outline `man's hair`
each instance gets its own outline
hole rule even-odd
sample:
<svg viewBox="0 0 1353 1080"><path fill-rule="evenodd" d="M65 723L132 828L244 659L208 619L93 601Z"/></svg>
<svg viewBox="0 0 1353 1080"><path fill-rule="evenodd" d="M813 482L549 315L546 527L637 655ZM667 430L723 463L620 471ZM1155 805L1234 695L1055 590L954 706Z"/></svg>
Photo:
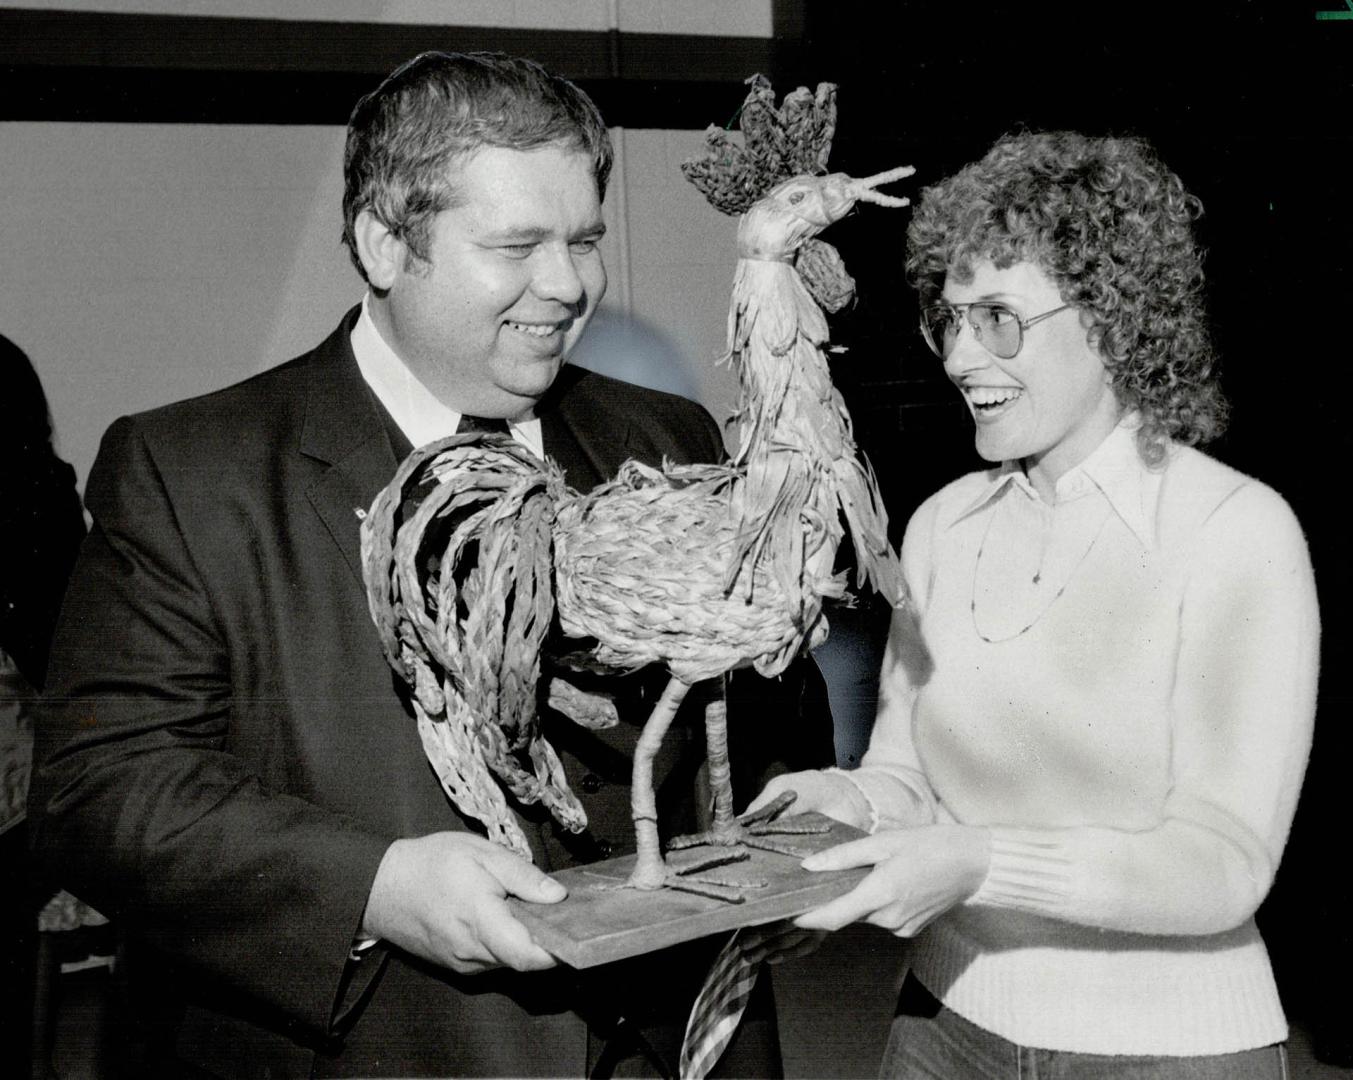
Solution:
<svg viewBox="0 0 1353 1080"><path fill-rule="evenodd" d="M428 258L431 224L435 215L458 204L454 167L482 146L526 150L560 145L589 155L599 194L603 199L614 155L609 133L594 103L579 87L530 60L489 52L454 54L427 51L402 65L356 104L349 121L344 158L343 240L358 271L365 277L355 242L355 223L360 211L368 210L407 246L412 257L424 262Z"/></svg>
<svg viewBox="0 0 1353 1080"><path fill-rule="evenodd" d="M1226 404L1217 383L1216 362L1204 311L1202 257L1191 227L1203 208L1143 139L1090 137L1071 131L1005 135L983 158L924 191L908 230L907 272L924 305L937 301L948 273L961 282L971 280L974 262L989 260L1002 269L1022 261L1036 265L1056 283L1064 301L1075 305L1090 320L1089 340L1102 354L1121 407L1141 412L1138 447L1146 463L1160 462L1168 440L1193 445L1217 437L1225 424Z"/></svg>

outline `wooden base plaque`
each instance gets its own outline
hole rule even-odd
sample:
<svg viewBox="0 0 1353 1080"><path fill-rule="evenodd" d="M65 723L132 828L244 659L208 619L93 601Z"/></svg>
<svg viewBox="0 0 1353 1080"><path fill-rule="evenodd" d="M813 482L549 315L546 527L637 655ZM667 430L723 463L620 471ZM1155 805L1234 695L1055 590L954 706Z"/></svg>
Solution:
<svg viewBox="0 0 1353 1080"><path fill-rule="evenodd" d="M799 915L850 891L868 872L869 868L819 872L803 870L799 862L809 854L866 835L859 830L812 812L789 819L798 822L820 822L830 826L830 832L772 837L797 852L793 856L749 848L750 859L721 866L704 874L731 883L765 883L762 887L746 887L742 902L732 903L672 889L648 891L618 887L627 879L635 861L631 855L551 874L569 889L569 897L557 904L538 904L510 899L513 914L527 926L537 944L578 970L623 959L736 928L767 923ZM667 853L668 864L674 868L706 856L712 849L703 847Z"/></svg>

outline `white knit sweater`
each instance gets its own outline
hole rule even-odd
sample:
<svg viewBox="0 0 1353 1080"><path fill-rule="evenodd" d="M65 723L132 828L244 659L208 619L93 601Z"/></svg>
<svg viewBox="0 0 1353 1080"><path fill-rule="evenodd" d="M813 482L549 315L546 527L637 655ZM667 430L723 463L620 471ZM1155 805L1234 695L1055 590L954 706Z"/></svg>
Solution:
<svg viewBox="0 0 1353 1080"><path fill-rule="evenodd" d="M1253 915L1272 882L1296 804L1310 743L1315 705L1319 626L1313 578L1303 535L1287 504L1271 489L1191 449L1174 448L1163 470L1145 468L1126 424L1058 482L1055 506L1043 503L1016 466L967 475L924 502L909 523L902 556L915 611L895 618L882 678L880 711L869 752L849 779L866 795L880 829L939 821L991 827L993 854L987 880L971 900L943 916L917 938L912 965L919 978L951 1008L981 1026L1022 1045L1092 1053L1193 1055L1232 1052L1282 1041L1287 1027Z"/></svg>

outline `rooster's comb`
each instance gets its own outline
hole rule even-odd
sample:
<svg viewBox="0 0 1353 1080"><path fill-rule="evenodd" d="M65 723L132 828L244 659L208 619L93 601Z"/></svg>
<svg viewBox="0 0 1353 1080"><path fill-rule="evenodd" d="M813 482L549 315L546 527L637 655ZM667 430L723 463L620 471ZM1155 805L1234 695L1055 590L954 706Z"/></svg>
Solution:
<svg viewBox="0 0 1353 1080"><path fill-rule="evenodd" d="M706 156L683 163L682 171L715 208L728 215L740 215L775 185L798 174L820 175L825 173L836 121L835 84L819 83L815 95L803 86L786 95L778 109L770 81L758 73L745 81L751 88L737 116L743 143L736 142L728 130L711 125L706 132Z"/></svg>

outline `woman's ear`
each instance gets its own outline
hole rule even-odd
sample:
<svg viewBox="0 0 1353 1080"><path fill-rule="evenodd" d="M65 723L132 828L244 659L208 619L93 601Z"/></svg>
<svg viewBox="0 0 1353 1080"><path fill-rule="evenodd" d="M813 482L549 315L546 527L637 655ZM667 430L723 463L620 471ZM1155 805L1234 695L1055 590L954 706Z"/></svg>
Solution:
<svg viewBox="0 0 1353 1080"><path fill-rule="evenodd" d="M374 289L389 290L406 264L408 253L406 244L369 210L362 210L357 216L354 229L357 251L369 283Z"/></svg>

